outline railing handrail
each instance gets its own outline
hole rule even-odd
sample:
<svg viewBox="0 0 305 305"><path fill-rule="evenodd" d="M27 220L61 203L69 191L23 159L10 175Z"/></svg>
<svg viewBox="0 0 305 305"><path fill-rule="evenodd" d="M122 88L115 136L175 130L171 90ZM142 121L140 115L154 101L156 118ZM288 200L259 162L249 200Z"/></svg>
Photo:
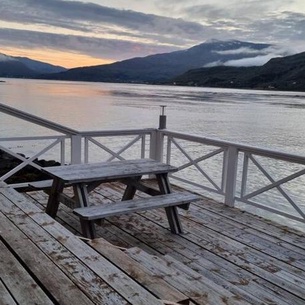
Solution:
<svg viewBox="0 0 305 305"><path fill-rule="evenodd" d="M56 135L52 136L21 136L15 137L17 136L11 137L6 137L0 138L0 141L6 142L15 141L20 141L43 140L59 139L63 139L68 138L68 135L61 135L55 136Z"/></svg>
<svg viewBox="0 0 305 305"><path fill-rule="evenodd" d="M75 135L79 133L79 131L67 127L48 120L39 117L23 111L17 109L4 104L0 103L0 112L7 114L26 121L30 122L49 129L65 134L70 135Z"/></svg>
<svg viewBox="0 0 305 305"><path fill-rule="evenodd" d="M155 128L147 128L145 129L132 129L116 130L112 130L92 131L81 131L78 133L82 136L88 136L97 137L99 136L104 137L116 135L115 136L133 135L137 134L139 135L144 134L148 134L157 131L157 129Z"/></svg>
<svg viewBox="0 0 305 305"><path fill-rule="evenodd" d="M270 157L274 159L279 159L284 161L288 161L300 164L305 164L305 156L302 156L268 149L247 145L235 142L232 142L209 138L204 137L196 135L183 133L175 131L165 130L160 131L165 135L170 136L177 137L181 139L194 141L208 145L215 146L224 147L222 148L234 147L243 152L247 152L266 157Z"/></svg>

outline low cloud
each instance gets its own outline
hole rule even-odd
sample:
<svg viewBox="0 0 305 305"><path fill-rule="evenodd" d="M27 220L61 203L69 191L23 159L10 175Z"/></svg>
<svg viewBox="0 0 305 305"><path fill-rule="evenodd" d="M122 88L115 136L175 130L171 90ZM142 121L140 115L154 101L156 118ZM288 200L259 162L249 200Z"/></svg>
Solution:
<svg viewBox="0 0 305 305"><path fill-rule="evenodd" d="M293 48L286 46L270 46L259 50L255 50L251 48L240 48L233 50L217 51L217 53L221 55L225 55L250 54L256 54L256 56L248 57L243 58L224 61L217 61L209 63L203 67L227 66L243 67L256 66L261 66L268 62L269 60L273 58L286 56L294 54Z"/></svg>
<svg viewBox="0 0 305 305"><path fill-rule="evenodd" d="M265 54L266 52L266 48L261 50L254 49L246 47L241 47L241 48L229 50L219 51L215 51L213 52L222 55L229 55L246 54L254 54L261 53Z"/></svg>
<svg viewBox="0 0 305 305"><path fill-rule="evenodd" d="M249 58L245 58L236 60L230 60L223 63L224 66L247 67L252 66L261 66L268 62L271 59L275 57L279 57L279 55L275 56L272 54L267 54L269 55L257 56Z"/></svg>
<svg viewBox="0 0 305 305"><path fill-rule="evenodd" d="M216 61L209 63L205 65L204 64L204 68L209 68L219 66L223 66L223 62L219 60L217 61Z"/></svg>

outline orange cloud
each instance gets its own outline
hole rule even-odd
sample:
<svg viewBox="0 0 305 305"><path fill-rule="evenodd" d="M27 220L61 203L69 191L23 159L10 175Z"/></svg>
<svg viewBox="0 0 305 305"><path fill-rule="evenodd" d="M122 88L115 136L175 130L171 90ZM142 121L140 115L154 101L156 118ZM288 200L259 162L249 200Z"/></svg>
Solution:
<svg viewBox="0 0 305 305"><path fill-rule="evenodd" d="M98 65L107 64L114 62L113 61L106 59L99 58L93 57L87 55L76 53L61 52L61 51L45 49L20 49L16 48L2 47L0 52L10 56L14 56L27 57L31 59L40 61L69 68Z"/></svg>

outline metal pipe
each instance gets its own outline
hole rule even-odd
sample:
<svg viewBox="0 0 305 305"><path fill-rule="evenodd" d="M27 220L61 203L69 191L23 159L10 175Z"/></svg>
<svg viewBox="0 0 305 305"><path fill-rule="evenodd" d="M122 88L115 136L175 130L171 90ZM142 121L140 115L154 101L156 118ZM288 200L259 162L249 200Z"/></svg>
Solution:
<svg viewBox="0 0 305 305"><path fill-rule="evenodd" d="M159 128L157 128L161 130L166 129L166 119L165 110L166 106L164 105L160 105L160 110L161 110L159 118Z"/></svg>

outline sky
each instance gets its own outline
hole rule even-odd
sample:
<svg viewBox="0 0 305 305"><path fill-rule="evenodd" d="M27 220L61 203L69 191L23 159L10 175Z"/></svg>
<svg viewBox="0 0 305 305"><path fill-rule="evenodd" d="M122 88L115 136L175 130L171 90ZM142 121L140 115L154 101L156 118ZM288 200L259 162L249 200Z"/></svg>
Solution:
<svg viewBox="0 0 305 305"><path fill-rule="evenodd" d="M0 0L0 53L15 56L23 56L69 68L110 63L134 57L185 49L212 39L224 40L233 39L254 42L271 43L291 54L305 51L305 0L299 0L160 0L93 0L89 1L65 0Z"/></svg>

